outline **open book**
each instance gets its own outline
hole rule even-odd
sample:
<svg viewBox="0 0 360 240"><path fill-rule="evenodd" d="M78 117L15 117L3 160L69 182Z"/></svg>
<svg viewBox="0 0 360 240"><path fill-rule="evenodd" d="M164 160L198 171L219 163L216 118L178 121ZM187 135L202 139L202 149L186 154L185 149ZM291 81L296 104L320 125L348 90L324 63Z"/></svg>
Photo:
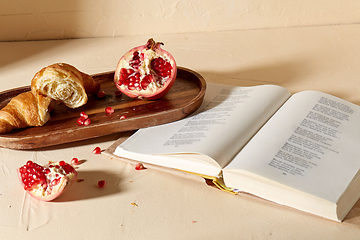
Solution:
<svg viewBox="0 0 360 240"><path fill-rule="evenodd" d="M234 192L246 192L268 200L337 221L341 222L360 196L360 180L359 176L360 160L360 106L327 94L315 91L305 91L291 95L287 90L280 86L268 85L249 87L241 87L213 84L208 84L207 91L202 105L196 113L184 119L171 123L139 130L115 149L113 154L120 157L151 164L198 174L206 178L214 180L219 186L223 185L224 189Z"/></svg>

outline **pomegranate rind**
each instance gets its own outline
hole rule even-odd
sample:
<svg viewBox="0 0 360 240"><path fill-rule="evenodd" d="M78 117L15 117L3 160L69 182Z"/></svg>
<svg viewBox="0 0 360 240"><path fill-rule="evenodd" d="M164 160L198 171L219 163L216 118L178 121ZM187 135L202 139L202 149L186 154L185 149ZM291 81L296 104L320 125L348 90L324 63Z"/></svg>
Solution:
<svg viewBox="0 0 360 240"><path fill-rule="evenodd" d="M159 46L155 49L147 49L142 46L138 46L130 50L121 57L117 65L114 76L114 82L117 88L123 93L128 96L132 98L136 98L152 100L158 99L164 96L169 92L173 85L176 79L177 73L177 66L175 60L171 54ZM122 68L130 68L129 63L133 56L133 53L138 51L146 56L146 57L140 71L147 74L151 74L150 68L150 64L151 60L155 58L160 56L165 59L171 64L172 68L171 74L162 86L153 85L149 88L145 90L129 90L125 85L119 85L120 72Z"/></svg>
<svg viewBox="0 0 360 240"><path fill-rule="evenodd" d="M31 190L25 190L29 195L41 201L47 201L45 202L51 201L55 199L64 193L72 184L72 183L76 181L77 177L77 172L74 168L74 171L68 174L61 177L59 183L53 187L50 193L51 194L47 194L39 188L35 188ZM20 168L18 168L17 171L19 180L23 188L25 186L22 181L21 173L20 172Z"/></svg>

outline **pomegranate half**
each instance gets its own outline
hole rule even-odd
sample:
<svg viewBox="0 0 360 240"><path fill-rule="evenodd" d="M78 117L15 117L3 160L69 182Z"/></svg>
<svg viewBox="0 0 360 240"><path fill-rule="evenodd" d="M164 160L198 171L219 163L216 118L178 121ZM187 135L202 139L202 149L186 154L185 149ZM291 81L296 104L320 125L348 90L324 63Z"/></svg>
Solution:
<svg viewBox="0 0 360 240"><path fill-rule="evenodd" d="M29 160L26 164L21 167L17 169L19 179L25 191L26 191L33 197L39 200L44 201L50 201L56 198L62 194L77 178L77 173L73 166L63 161L55 162L57 163L50 162L44 166L42 166Z"/></svg>
<svg viewBox="0 0 360 240"><path fill-rule="evenodd" d="M161 48L162 42L155 42L151 37L145 45L139 46L134 48L129 51L120 59L115 72L114 79L115 84L118 89L129 97L134 98L147 99L151 100L163 97L171 88L176 80L177 70L176 62L171 54Z"/></svg>

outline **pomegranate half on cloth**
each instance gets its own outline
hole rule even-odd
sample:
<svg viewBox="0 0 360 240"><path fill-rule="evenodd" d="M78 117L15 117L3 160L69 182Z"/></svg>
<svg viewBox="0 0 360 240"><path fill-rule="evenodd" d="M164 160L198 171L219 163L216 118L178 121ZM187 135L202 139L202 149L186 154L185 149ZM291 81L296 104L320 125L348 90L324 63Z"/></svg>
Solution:
<svg viewBox="0 0 360 240"><path fill-rule="evenodd" d="M155 42L152 38L147 41L148 42L144 45L136 47L127 52L119 61L114 76L114 81L117 88L126 95L132 98L136 98L154 100L163 97L171 88L176 80L177 68L175 60L171 54L161 48L162 42Z"/></svg>
<svg viewBox="0 0 360 240"><path fill-rule="evenodd" d="M33 197L39 200L44 201L50 201L56 198L62 194L77 178L77 172L72 165L69 164L64 161L54 162L50 162L44 166L42 166L29 160L26 164L21 167L17 169L19 179L25 191L26 191Z"/></svg>

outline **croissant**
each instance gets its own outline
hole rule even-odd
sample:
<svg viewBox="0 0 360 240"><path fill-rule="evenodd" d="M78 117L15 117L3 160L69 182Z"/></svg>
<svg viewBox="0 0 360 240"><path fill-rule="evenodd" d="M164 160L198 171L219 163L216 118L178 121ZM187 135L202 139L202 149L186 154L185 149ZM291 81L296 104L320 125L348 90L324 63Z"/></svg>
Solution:
<svg viewBox="0 0 360 240"><path fill-rule="evenodd" d="M68 64L64 63L55 63L40 70L33 78L31 82L31 89L34 94L41 94L55 100L62 102L67 106L71 108L76 108L81 106L85 104L88 99L87 94L95 94L100 90L100 85L90 76L80 71L74 67Z"/></svg>
<svg viewBox="0 0 360 240"><path fill-rule="evenodd" d="M52 100L48 97L40 95L34 95L32 91L28 91L20 94L10 100L10 101L4 108L0 110L0 132L1 134L9 132L13 129L24 128L30 126L42 126L47 122L50 117L49 111L50 105Z"/></svg>

